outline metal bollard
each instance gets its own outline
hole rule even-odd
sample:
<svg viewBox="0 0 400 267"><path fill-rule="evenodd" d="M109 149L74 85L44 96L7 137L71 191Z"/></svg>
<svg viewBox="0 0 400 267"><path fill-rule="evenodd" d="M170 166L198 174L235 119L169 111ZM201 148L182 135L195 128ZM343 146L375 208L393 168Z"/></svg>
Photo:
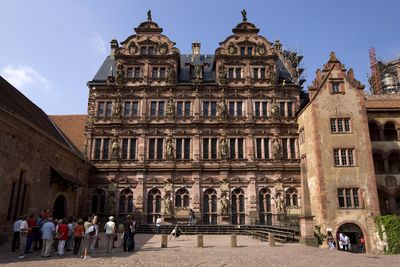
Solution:
<svg viewBox="0 0 400 267"><path fill-rule="evenodd" d="M231 234L231 247L237 247L237 235L235 234Z"/></svg>
<svg viewBox="0 0 400 267"><path fill-rule="evenodd" d="M276 246L275 245L275 235L273 234L269 234L268 237L269 246L272 247Z"/></svg>
<svg viewBox="0 0 400 267"><path fill-rule="evenodd" d="M198 234L197 237L197 247L203 247L203 235L202 234Z"/></svg>
<svg viewBox="0 0 400 267"><path fill-rule="evenodd" d="M164 234L162 235L161 244L161 248L167 248L168 240L168 235Z"/></svg>

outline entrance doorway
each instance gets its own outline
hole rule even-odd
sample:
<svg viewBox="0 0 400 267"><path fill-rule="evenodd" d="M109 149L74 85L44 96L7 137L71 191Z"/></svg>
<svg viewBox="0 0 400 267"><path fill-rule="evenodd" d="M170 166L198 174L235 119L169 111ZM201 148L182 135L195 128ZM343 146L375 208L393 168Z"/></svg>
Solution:
<svg viewBox="0 0 400 267"><path fill-rule="evenodd" d="M337 233L337 239L339 242L339 233L342 233L349 237L350 241L350 252L357 253L364 253L366 252L365 247L365 238L363 233L359 226L353 223L345 223L338 228ZM362 245L360 241L362 240L360 239L364 239L364 244Z"/></svg>
<svg viewBox="0 0 400 267"><path fill-rule="evenodd" d="M56 199L54 203L53 210L53 215L54 219L61 219L65 218L66 214L66 200L64 196L63 195L59 195Z"/></svg>

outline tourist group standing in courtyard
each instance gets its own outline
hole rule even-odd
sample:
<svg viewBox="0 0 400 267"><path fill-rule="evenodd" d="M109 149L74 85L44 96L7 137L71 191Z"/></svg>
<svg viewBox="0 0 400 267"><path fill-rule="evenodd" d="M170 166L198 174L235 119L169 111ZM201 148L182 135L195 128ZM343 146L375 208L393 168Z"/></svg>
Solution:
<svg viewBox="0 0 400 267"><path fill-rule="evenodd" d="M55 219L50 216L49 210L45 210L36 217L34 213L29 216L20 216L15 222L13 226L14 233L12 243L12 252L18 251L18 257L22 259L35 251L41 251L41 257L48 258L54 255L63 256L68 252L72 252L72 254L85 259L92 257L98 249L100 231L105 232L106 244L106 253L112 253L119 237L121 241L120 245L126 253L134 251L135 245L135 234L137 225L132 215L128 215L125 221L117 227L113 216L110 216L108 222L104 223L104 227L100 228L97 215L88 216L87 220L79 219L71 217L62 219Z"/></svg>

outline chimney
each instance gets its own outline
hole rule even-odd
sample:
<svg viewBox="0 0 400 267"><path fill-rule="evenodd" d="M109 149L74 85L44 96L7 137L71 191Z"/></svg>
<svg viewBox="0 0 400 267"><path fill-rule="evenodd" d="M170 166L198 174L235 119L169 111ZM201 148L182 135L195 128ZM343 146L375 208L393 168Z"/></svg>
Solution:
<svg viewBox="0 0 400 267"><path fill-rule="evenodd" d="M195 58L200 56L200 50L201 44L197 42L193 43L192 44L192 60L193 62Z"/></svg>
<svg viewBox="0 0 400 267"><path fill-rule="evenodd" d="M115 54L116 49L119 47L118 43L116 39L112 39L110 43L111 45L111 56L113 57Z"/></svg>

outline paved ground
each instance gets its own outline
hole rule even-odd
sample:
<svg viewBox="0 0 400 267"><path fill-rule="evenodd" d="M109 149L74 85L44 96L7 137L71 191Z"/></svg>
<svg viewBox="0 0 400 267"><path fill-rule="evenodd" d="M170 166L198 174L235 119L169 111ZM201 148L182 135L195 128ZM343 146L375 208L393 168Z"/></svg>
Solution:
<svg viewBox="0 0 400 267"><path fill-rule="evenodd" d="M118 247L112 255L106 254L103 238L93 258L87 259L82 259L69 254L62 258L55 256L48 259L41 258L39 252L34 252L22 260L17 259L17 253L10 253L9 243L0 247L0 266L38 266L43 267L50 266L54 267L71 266L166 266L239 266L243 267L264 266L348 266L400 266L400 255L393 256L383 255L377 256L361 254L355 254L308 247L298 244L278 244L272 248L266 243L251 239L245 236L238 236L238 248L230 248L230 236L204 235L204 248L197 248L196 236L188 236L189 241L183 236L176 240L169 240L168 248L160 249L161 236L138 234L136 238L136 248L134 253L125 253Z"/></svg>

